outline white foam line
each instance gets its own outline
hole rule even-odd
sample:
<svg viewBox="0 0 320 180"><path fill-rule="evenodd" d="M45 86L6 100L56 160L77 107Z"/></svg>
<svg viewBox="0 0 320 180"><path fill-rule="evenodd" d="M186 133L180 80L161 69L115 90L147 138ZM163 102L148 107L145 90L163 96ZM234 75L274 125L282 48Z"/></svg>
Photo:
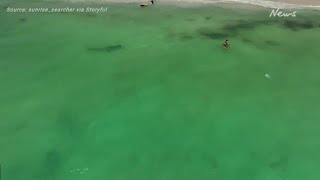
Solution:
<svg viewBox="0 0 320 180"><path fill-rule="evenodd" d="M286 3L272 1L266 0L158 0L159 2L170 3L177 3L181 4L185 3L202 4L225 3L240 3L263 7L267 8L271 8L292 9L316 9L320 10L320 5L302 5ZM74 3L79 2L88 2L93 3L91 2L100 3L105 3L109 2L114 3L142 3L146 2L149 3L149 0L63 0L61 1L66 1ZM47 1L57 1L55 0L44 0Z"/></svg>
<svg viewBox="0 0 320 180"><path fill-rule="evenodd" d="M254 5L260 6L268 8L273 8L290 9L295 9L300 8L298 9L313 8L320 8L320 6L312 5L301 5L285 3L278 2L265 0L224 0L224 2L233 2L249 4Z"/></svg>

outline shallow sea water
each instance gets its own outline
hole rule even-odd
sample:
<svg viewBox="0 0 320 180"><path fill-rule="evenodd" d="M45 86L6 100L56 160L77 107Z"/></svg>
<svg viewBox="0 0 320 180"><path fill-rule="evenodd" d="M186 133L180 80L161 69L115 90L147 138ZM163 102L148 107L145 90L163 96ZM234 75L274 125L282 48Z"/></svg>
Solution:
<svg viewBox="0 0 320 180"><path fill-rule="evenodd" d="M296 18L269 18L270 10L215 6L188 8L170 7L162 5L140 9L137 4L95 4L21 3L11 5L15 7L58 7L73 6L108 7L108 12L99 14L81 13L21 14L0 12L0 43L0 158L3 180L89 180L100 179L125 180L129 179L150 180L203 180L207 179L232 180L318 180L320 176L320 96L319 62L320 32L319 12L298 10ZM220 47L226 38L231 42L231 48L227 49ZM0 4L4 8L8 4Z"/></svg>

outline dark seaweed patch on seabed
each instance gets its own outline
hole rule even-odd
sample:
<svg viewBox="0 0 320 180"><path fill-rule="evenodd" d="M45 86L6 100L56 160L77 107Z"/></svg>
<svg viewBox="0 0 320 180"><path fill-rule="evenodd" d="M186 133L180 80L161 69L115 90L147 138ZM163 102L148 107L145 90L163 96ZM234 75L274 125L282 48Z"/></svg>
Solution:
<svg viewBox="0 0 320 180"><path fill-rule="evenodd" d="M87 48L88 51L103 52L113 52L119 50L123 48L123 46L119 44L115 45L112 45L104 47L99 47Z"/></svg>
<svg viewBox="0 0 320 180"><path fill-rule="evenodd" d="M286 20L282 22L282 25L285 27L294 31L309 29L311 29L315 27L315 25L310 21L302 22L290 20Z"/></svg>
<svg viewBox="0 0 320 180"><path fill-rule="evenodd" d="M198 33L200 33L200 35L207 37L211 39L224 39L231 36L236 36L240 32L244 30L252 30L261 25L264 25L269 24L273 21L262 20L260 21L245 21L241 20L232 24L228 24L222 27L222 29L217 31L209 28L202 28L198 30Z"/></svg>

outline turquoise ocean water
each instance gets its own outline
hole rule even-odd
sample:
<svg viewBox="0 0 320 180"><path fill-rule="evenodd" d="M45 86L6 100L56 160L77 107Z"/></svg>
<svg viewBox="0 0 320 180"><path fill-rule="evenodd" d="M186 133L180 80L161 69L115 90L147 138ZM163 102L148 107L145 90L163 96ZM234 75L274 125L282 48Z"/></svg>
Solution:
<svg viewBox="0 0 320 180"><path fill-rule="evenodd" d="M72 4L35 2L21 3L1 3L0 26L0 158L3 180L178 180L318 180L320 176L320 81L319 77L320 57L320 15L318 11L297 10L297 18L269 18L270 9L240 8L236 5L186 8L163 5L158 5L142 9L136 4ZM5 13L6 6L18 7L108 7L108 12L102 13ZM231 48L225 49L220 46L226 38L231 42Z"/></svg>

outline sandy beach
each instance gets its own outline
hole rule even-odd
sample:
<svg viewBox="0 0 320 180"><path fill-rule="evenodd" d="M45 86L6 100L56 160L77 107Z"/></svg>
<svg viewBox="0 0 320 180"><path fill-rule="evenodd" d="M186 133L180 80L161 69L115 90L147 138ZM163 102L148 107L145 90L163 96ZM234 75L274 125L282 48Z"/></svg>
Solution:
<svg viewBox="0 0 320 180"><path fill-rule="evenodd" d="M320 5L320 1L318 0L278 0L274 2L279 2L292 4L303 5Z"/></svg>
<svg viewBox="0 0 320 180"><path fill-rule="evenodd" d="M236 3L247 4L256 6L260 6L268 8L282 8L284 9L289 8L287 9L294 8L313 8L320 9L320 1L316 0L157 0L156 3L161 4L166 4L170 3L171 4L184 5L188 6L191 4L204 4L225 3ZM88 2L92 3L96 2L105 3L111 2L116 3L137 3L148 4L151 2L148 0L66 0L64 1L71 2ZM56 1L54 0L46 0L49 1Z"/></svg>

